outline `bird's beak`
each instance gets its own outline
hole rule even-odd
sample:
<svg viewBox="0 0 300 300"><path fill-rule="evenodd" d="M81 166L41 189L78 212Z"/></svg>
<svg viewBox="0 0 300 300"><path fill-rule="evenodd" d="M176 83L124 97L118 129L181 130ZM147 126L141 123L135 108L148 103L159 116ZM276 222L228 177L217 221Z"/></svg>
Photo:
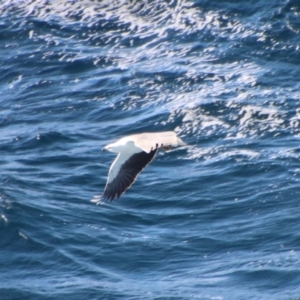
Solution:
<svg viewBox="0 0 300 300"><path fill-rule="evenodd" d="M111 148L110 144L108 145L107 145L101 149L103 150L101 151L106 151L111 152Z"/></svg>

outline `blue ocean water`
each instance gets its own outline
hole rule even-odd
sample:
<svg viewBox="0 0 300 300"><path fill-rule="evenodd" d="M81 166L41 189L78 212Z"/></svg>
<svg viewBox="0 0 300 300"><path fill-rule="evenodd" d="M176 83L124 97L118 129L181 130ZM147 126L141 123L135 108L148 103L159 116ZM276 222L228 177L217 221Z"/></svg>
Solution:
<svg viewBox="0 0 300 300"><path fill-rule="evenodd" d="M300 4L297 0L257 1L202 0L144 1L40 0L1 0L0 5L0 181L0 275L0 299L173 299L300 299L300 51ZM159 153L120 200L97 205L91 200L103 192L109 167L115 156L101 151L103 146L129 134L173 129L189 145L179 149Z"/></svg>

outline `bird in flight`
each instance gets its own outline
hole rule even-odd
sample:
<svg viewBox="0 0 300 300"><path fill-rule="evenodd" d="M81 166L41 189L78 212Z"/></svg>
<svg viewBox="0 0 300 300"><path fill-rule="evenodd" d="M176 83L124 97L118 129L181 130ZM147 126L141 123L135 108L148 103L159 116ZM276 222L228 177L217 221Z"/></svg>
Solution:
<svg viewBox="0 0 300 300"><path fill-rule="evenodd" d="M170 149L173 147L187 145L172 131L165 131L167 132L144 133L127 136L122 138L116 142L108 145L103 148L103 151L108 151L118 153L118 155L112 164L109 170L107 181L102 198L105 200L112 200L116 197L119 199L122 194L133 184L139 174L153 159L159 148L166 150Z"/></svg>

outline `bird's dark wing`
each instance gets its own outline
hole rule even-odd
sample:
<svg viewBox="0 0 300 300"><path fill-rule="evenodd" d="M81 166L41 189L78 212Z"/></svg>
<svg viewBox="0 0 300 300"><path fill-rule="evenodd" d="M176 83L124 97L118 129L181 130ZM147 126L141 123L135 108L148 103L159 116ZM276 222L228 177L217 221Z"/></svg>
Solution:
<svg viewBox="0 0 300 300"><path fill-rule="evenodd" d="M120 197L134 182L139 173L152 161L158 149L155 149L147 153L143 151L132 155L120 166L116 176L110 183L108 179L104 192L102 196L104 200L113 200L116 196L119 200ZM114 165L118 165L117 161L120 156L118 156L116 160L112 165L111 171L116 171L118 170L112 170L114 167Z"/></svg>

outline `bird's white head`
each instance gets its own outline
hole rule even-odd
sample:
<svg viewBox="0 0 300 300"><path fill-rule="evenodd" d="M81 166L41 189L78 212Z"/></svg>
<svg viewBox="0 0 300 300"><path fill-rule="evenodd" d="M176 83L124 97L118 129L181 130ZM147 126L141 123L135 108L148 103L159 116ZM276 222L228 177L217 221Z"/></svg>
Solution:
<svg viewBox="0 0 300 300"><path fill-rule="evenodd" d="M124 146L121 144L117 142L115 143L109 144L105 146L102 150L105 151L114 152L112 153L117 153L121 152Z"/></svg>
<svg viewBox="0 0 300 300"><path fill-rule="evenodd" d="M111 152L118 153L118 152L115 146L113 145L115 144L109 144L105 146L102 150L103 151L107 151Z"/></svg>

